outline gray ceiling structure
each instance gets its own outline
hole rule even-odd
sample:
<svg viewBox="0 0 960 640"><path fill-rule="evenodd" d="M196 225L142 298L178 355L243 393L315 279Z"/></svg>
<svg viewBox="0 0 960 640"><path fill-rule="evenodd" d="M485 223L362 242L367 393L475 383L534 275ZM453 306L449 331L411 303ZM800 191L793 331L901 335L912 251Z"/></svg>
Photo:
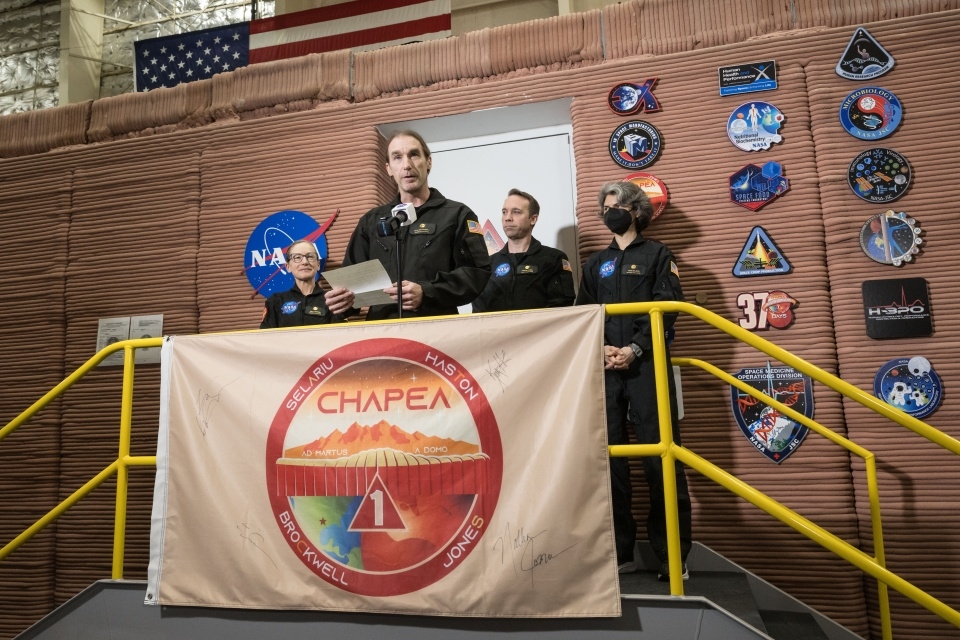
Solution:
<svg viewBox="0 0 960 640"><path fill-rule="evenodd" d="M133 91L133 41L193 31L250 20L252 4L251 0L104 0L102 14L69 4L71 10L103 18L102 62L100 76L100 98ZM61 41L60 37L62 17L60 0L0 0L0 116L36 109L58 106L60 102ZM274 0L257 0L258 17L268 17L274 14Z"/></svg>

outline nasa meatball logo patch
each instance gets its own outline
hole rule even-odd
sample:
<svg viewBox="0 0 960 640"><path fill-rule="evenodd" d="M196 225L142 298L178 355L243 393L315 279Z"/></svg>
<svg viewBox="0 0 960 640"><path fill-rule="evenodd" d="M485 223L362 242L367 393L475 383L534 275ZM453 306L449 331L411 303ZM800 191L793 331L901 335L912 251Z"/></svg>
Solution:
<svg viewBox="0 0 960 640"><path fill-rule="evenodd" d="M336 219L339 210L321 225L305 213L294 210L286 210L269 215L260 222L250 235L245 248L244 261L244 273L253 289L252 298L259 294L266 298L274 293L291 289L295 282L293 275L288 271L285 256L286 249L296 241L304 240L313 244L319 258L319 272L323 271L328 254L328 249L325 233Z"/></svg>
<svg viewBox="0 0 960 640"><path fill-rule="evenodd" d="M345 591L366 596L391 596L414 592L436 582L453 571L477 548L498 503L503 472L503 454L498 425L488 400L470 371L436 348L406 339L380 338L354 342L328 352L313 363L284 398L270 426L266 449L266 490L279 528L292 553L320 580Z"/></svg>
<svg viewBox="0 0 960 640"><path fill-rule="evenodd" d="M601 265L599 270L601 278L605 278L611 276L615 272L616 266L616 260L612 260L605 262Z"/></svg>

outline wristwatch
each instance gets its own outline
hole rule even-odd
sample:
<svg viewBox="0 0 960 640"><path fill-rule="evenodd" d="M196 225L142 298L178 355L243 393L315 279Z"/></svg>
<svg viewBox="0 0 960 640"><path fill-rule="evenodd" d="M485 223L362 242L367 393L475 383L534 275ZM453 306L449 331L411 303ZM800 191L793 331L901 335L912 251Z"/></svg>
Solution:
<svg viewBox="0 0 960 640"><path fill-rule="evenodd" d="M643 349L635 343L630 343L629 346L633 352L636 358L639 359L643 353Z"/></svg>

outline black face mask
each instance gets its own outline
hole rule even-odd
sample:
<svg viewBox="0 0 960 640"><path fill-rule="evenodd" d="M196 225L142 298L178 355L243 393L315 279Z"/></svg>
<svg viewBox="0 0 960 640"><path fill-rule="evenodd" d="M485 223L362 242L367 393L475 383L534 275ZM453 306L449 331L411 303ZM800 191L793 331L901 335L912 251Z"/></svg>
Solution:
<svg viewBox="0 0 960 640"><path fill-rule="evenodd" d="M627 232L633 222L633 218L629 211L621 208L609 208L603 215L603 219L606 226L616 235L622 235Z"/></svg>

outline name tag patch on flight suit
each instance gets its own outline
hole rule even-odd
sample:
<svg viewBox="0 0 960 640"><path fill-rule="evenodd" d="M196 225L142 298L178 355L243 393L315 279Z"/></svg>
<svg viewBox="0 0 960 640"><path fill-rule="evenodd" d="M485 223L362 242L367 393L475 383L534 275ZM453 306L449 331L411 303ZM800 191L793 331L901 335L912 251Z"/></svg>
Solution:
<svg viewBox="0 0 960 640"><path fill-rule="evenodd" d="M538 267L535 265L526 264L520 266L518 272L519 275L528 274L536 274L538 271Z"/></svg>
<svg viewBox="0 0 960 640"><path fill-rule="evenodd" d="M314 305L305 309L305 314L312 316L322 316L326 314L325 309L317 305Z"/></svg>
<svg viewBox="0 0 960 640"><path fill-rule="evenodd" d="M646 269L645 265L629 264L625 264L623 269L624 275L637 275L641 276L646 274Z"/></svg>
<svg viewBox="0 0 960 640"><path fill-rule="evenodd" d="M434 234L436 229L436 225L432 223L420 223L412 227L411 226L409 233L412 235L417 235Z"/></svg>

